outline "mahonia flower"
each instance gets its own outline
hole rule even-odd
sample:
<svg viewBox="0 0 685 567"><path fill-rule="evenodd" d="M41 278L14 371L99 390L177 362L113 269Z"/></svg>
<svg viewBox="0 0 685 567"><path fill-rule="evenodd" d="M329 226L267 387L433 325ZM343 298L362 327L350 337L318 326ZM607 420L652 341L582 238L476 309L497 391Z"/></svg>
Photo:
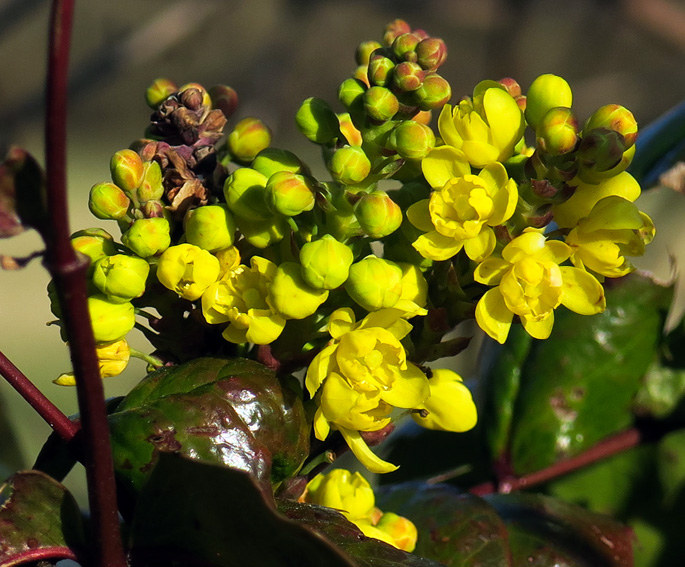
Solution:
<svg viewBox="0 0 685 567"><path fill-rule="evenodd" d="M253 256L250 267L242 264L226 273L222 279L210 285L202 296L202 309L205 320L211 324L230 323L223 333L223 337L230 342L238 344L249 342L257 344L268 344L274 341L281 333L285 325L285 319L268 302L269 289L278 267L272 262L261 257Z"/></svg>
<svg viewBox="0 0 685 567"><path fill-rule="evenodd" d="M478 175L466 174L460 177L452 177L438 190L434 191L429 198L416 203L407 210L407 217L414 226L426 232L413 243L414 248L424 257L439 261L451 258L463 248L472 260L481 261L491 254L495 247L496 237L492 227L502 224L512 216L518 200L518 191L515 181L509 178L503 164L496 162L485 166Z"/></svg>
<svg viewBox="0 0 685 567"><path fill-rule="evenodd" d="M116 376L122 373L127 366L130 358L131 349L125 339L121 339L116 341L96 344L95 350L97 355L100 374L101 378ZM76 381L73 372L61 374L53 383L65 386L76 386Z"/></svg>
<svg viewBox="0 0 685 567"><path fill-rule="evenodd" d="M317 438L324 441L332 427L339 430L358 459L370 470L379 473L390 472L398 468L378 457L368 448L359 431L376 431L391 423L390 413L395 408L414 408L424 402L429 394L428 379L418 367L406 360L406 352L400 341L411 331L412 325L402 318L403 312L395 309L383 309L369 314L359 323L350 308L341 308L331 314L328 327L332 340L314 359L308 368L305 383L312 398L316 395L319 406L314 417L314 430Z"/></svg>
<svg viewBox="0 0 685 567"><path fill-rule="evenodd" d="M513 155L515 146L521 138L525 127L524 117L515 99L506 91L502 85L494 81L483 81L475 87L473 99L465 99L454 106L447 104L443 107L438 122L439 132L445 144L461 150L470 164L480 169L490 163L506 160Z"/></svg>
<svg viewBox="0 0 685 567"><path fill-rule="evenodd" d="M191 244L185 243L170 247L161 255L157 268L157 277L163 285L185 299L192 301L199 299L210 285L217 281L220 271L220 264L218 259L206 250Z"/></svg>
<svg viewBox="0 0 685 567"><path fill-rule="evenodd" d="M562 304L576 313L590 315L603 311L605 307L604 291L600 283L586 271L575 267L558 265L570 258L573 252L571 247L561 241L549 241L539 232L530 229L513 240L502 250L502 258L490 257L478 265L474 273L474 279L481 283L498 286L485 293L476 306L476 319L480 327L490 336L502 344L506 340L514 315L518 315L526 331L535 338L544 339L550 335L553 325L555 308Z"/></svg>
<svg viewBox="0 0 685 567"><path fill-rule="evenodd" d="M458 432L468 431L476 425L477 419L477 411L471 394L468 388L464 385L462 377L454 371L447 369L432 369L432 375L429 379L430 397L416 409L426 411L412 412L412 417L416 423L425 428L435 430Z"/></svg>
<svg viewBox="0 0 685 567"><path fill-rule="evenodd" d="M623 276L632 271L633 266L624 256L640 256L644 254L645 246L654 238L655 228L649 216L639 211L634 204L619 196L609 196L598 201L588 216L580 219L577 226L568 235L565 241L574 251L571 260L577 267L585 268L604 276L613 278Z"/></svg>
<svg viewBox="0 0 685 567"><path fill-rule="evenodd" d="M378 539L410 553L415 549L418 533L414 524L409 520L391 512L383 512L375 506L375 495L368 481L358 472L352 473L344 469L334 469L328 473L315 476L307 485L305 491L298 500L302 502L317 504L338 510L351 522L355 524L367 537Z"/></svg>

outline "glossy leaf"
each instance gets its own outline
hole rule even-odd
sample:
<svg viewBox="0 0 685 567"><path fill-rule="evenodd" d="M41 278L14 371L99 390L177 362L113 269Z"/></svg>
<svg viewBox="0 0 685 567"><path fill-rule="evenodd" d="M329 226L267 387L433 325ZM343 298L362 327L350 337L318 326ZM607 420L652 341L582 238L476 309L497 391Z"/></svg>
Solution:
<svg viewBox="0 0 685 567"><path fill-rule="evenodd" d="M114 458L118 476L134 492L138 491L160 453L173 452L233 467L251 474L269 492L269 481L278 482L292 475L298 470L308 453L309 428L300 399L267 369L258 363L243 359L202 358L177 366L164 368L152 373L129 393L110 417Z"/></svg>
<svg viewBox="0 0 685 567"><path fill-rule="evenodd" d="M377 504L383 511L390 511L409 518L416 526L419 534L415 554L438 561L450 567L509 567L508 538L506 528L495 510L483 499L468 493L463 493L450 485L413 482L387 487L378 492Z"/></svg>
<svg viewBox="0 0 685 567"><path fill-rule="evenodd" d="M498 512L507 526L512 557L512 567L615 567L633 567L632 542L633 538L631 530L606 516L593 513L576 506L546 496L521 493L522 494L491 495L485 498Z"/></svg>
<svg viewBox="0 0 685 567"><path fill-rule="evenodd" d="M13 475L1 489L0 496L3 500L0 509L0 566L5 567L43 560L76 559L76 550L83 549L85 545L80 512L74 499L64 486L41 472L35 471L25 471Z"/></svg>

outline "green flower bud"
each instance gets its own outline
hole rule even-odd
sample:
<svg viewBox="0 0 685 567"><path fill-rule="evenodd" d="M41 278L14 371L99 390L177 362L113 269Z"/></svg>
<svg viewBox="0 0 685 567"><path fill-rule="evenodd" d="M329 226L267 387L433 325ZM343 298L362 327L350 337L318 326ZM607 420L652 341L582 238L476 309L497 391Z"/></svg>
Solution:
<svg viewBox="0 0 685 567"><path fill-rule="evenodd" d="M416 46L417 63L424 69L432 71L440 67L444 62L447 56L447 48L444 41L439 38L431 38L422 39Z"/></svg>
<svg viewBox="0 0 685 567"><path fill-rule="evenodd" d="M316 312L318 308L328 297L329 291L316 289L308 285L301 275L301 266L294 262L286 262L279 265L269 290L269 302L277 312L287 319L302 319Z"/></svg>
<svg viewBox="0 0 685 567"><path fill-rule="evenodd" d="M615 104L609 104L603 106L593 113L584 125L583 132L586 133L598 128L603 128L616 131L624 137L625 146L627 150L633 145L637 137L638 125L632 113L623 106Z"/></svg>
<svg viewBox="0 0 685 567"><path fill-rule="evenodd" d="M290 171L296 173L303 172L304 166L300 159L293 153L287 150L270 147L264 149L256 156L251 165L251 168L264 175L267 179L276 172L283 171Z"/></svg>
<svg viewBox="0 0 685 567"><path fill-rule="evenodd" d="M238 228L248 243L257 248L263 249L282 240L287 232L288 228L288 224L284 217L272 217L266 220L252 220L246 219L236 216L236 221Z"/></svg>
<svg viewBox="0 0 685 567"><path fill-rule="evenodd" d="M296 114L296 123L299 130L309 140L319 144L327 144L331 142L339 136L339 125L337 117L327 102L321 99L314 97L309 97L301 105Z"/></svg>
<svg viewBox="0 0 685 567"><path fill-rule="evenodd" d="M392 44L392 50L394 54L399 60L415 62L417 58L416 51L416 47L421 40L416 34L409 33L405 33L396 37Z"/></svg>
<svg viewBox="0 0 685 567"><path fill-rule="evenodd" d="M99 219L112 219L117 220L123 218L127 213L130 204L130 200L123 191L123 190L113 183L103 182L95 185L90 189L88 206L92 214Z"/></svg>
<svg viewBox="0 0 685 567"><path fill-rule="evenodd" d="M351 146L346 146L337 150L331 158L329 165L329 169L332 175L335 180L346 185L353 185L361 182L369 175L371 167L371 163L361 147Z"/></svg>
<svg viewBox="0 0 685 567"><path fill-rule="evenodd" d="M415 160L421 160L432 150L435 145L435 136L432 130L427 126L411 120L401 122L397 127L395 127L392 131L388 139L388 147L396 151L403 158Z"/></svg>
<svg viewBox="0 0 685 567"><path fill-rule="evenodd" d="M140 257L145 258L162 253L171 244L170 233L170 226L168 220L164 218L137 219L122 236L122 243Z"/></svg>
<svg viewBox="0 0 685 567"><path fill-rule="evenodd" d="M371 238L381 238L392 233L400 227L403 218L401 208L383 191L378 190L370 193L362 195L358 202L354 205L354 211L361 227Z"/></svg>
<svg viewBox="0 0 685 567"><path fill-rule="evenodd" d="M392 72L396 64L389 58L382 54L382 52L379 52L371 56L369 63L367 74L370 84L380 86L386 86L390 84L392 77Z"/></svg>
<svg viewBox="0 0 685 567"><path fill-rule="evenodd" d="M383 39L384 45L391 46L396 38L401 35L411 32L411 28L407 22L401 19L396 19L386 25L384 32Z"/></svg>
<svg viewBox="0 0 685 567"><path fill-rule="evenodd" d="M139 257L120 254L103 257L95 264L92 276L93 284L114 303L123 303L141 296L144 292L150 267L147 261Z"/></svg>
<svg viewBox="0 0 685 567"><path fill-rule="evenodd" d="M97 294L88 298L87 302L95 339L96 342L109 342L116 341L123 338L135 326L135 320L134 307L130 302L120 303L115 303L111 301L104 295Z"/></svg>
<svg viewBox="0 0 685 567"><path fill-rule="evenodd" d="M578 123L570 108L557 107L549 110L538 124L536 131L536 143L540 149L553 156L565 154L575 149L578 141Z"/></svg>
<svg viewBox="0 0 685 567"><path fill-rule="evenodd" d="M361 80L354 78L349 78L342 82L338 90L338 99L347 109L351 109L363 101L363 96L367 89L366 85Z"/></svg>
<svg viewBox="0 0 685 567"><path fill-rule="evenodd" d="M82 253L90 259L91 268L96 261L105 256L111 255L116 253L113 237L109 233L102 229L96 228L85 229L72 234L70 240L73 248L78 252Z"/></svg>
<svg viewBox="0 0 685 567"><path fill-rule="evenodd" d="M556 107L562 107L571 108L572 104L572 92L570 87L566 81L561 77L551 74L543 74L535 79L528 90L525 117L528 124L535 129L538 124L549 110Z"/></svg>
<svg viewBox="0 0 685 567"><path fill-rule="evenodd" d="M312 241L303 245L300 251L299 258L302 267L301 272L305 281L314 288L331 290L335 289L344 283L348 277L350 267L354 258L353 252L349 247L335 239L332 235L326 234L318 240Z"/></svg>
<svg viewBox="0 0 685 567"><path fill-rule="evenodd" d="M351 265L348 278L345 284L345 289L350 297L367 311L374 311L384 308L391 308L399 301L402 291L402 269L393 262L371 255L358 262Z"/></svg>
<svg viewBox="0 0 685 567"><path fill-rule="evenodd" d="M238 105L238 96L236 91L229 86L223 85L215 85L209 89L208 93L212 102L212 108L221 110L224 115L227 119L231 117L235 111Z"/></svg>
<svg viewBox="0 0 685 567"><path fill-rule="evenodd" d="M142 159L135 151L128 149L124 149L116 152L112 157L110 161L110 169L113 182L125 191L132 192L136 190L142 181L144 172L144 168Z"/></svg>
<svg viewBox="0 0 685 567"><path fill-rule="evenodd" d="M170 95L177 91L177 85L171 80L163 78L158 78L147 88L145 96L147 105L154 110Z"/></svg>
<svg viewBox="0 0 685 567"><path fill-rule="evenodd" d="M584 135L582 140L578 149L578 154L579 164L583 167L597 172L601 172L609 170L616 166L621 160L626 150L625 141L622 135L614 130L610 130L605 128L597 128Z"/></svg>
<svg viewBox="0 0 685 567"><path fill-rule="evenodd" d="M164 204L161 200L149 200L142 204L140 208L144 218L159 218L166 217L165 211L166 212Z"/></svg>
<svg viewBox="0 0 685 567"><path fill-rule="evenodd" d="M413 98L421 110L432 110L443 106L451 97L451 89L450 85L444 78L437 74L431 74L426 77L423 83L413 94Z"/></svg>
<svg viewBox="0 0 685 567"><path fill-rule="evenodd" d="M245 163L252 161L258 153L269 146L271 142L271 133L268 127L258 118L248 117L239 122L228 136L227 143L228 148L232 156L238 160Z"/></svg>
<svg viewBox="0 0 685 567"><path fill-rule="evenodd" d="M275 212L287 216L295 216L305 211L313 210L315 202L314 183L310 178L287 171L282 171L273 174L269 179L266 186L267 194L267 205Z"/></svg>
<svg viewBox="0 0 685 567"><path fill-rule="evenodd" d="M190 301L194 301L200 298L207 288L218 280L220 271L220 264L218 259L209 252L191 244L186 243L169 247L160 257L157 267L157 278L165 287L175 292L181 297Z"/></svg>
<svg viewBox="0 0 685 567"><path fill-rule="evenodd" d="M395 67L393 78L394 83L401 91L408 92L416 91L423 83L426 73L417 62L404 61Z"/></svg>
<svg viewBox="0 0 685 567"><path fill-rule="evenodd" d="M365 41L359 44L355 52L355 60L358 65L368 65L371 55L376 50L381 48L382 46L379 42L370 40L369 41Z"/></svg>
<svg viewBox="0 0 685 567"><path fill-rule="evenodd" d="M144 170L141 183L138 188L137 192L139 200L142 202L161 199L164 193L164 189L162 183L162 172L159 164L155 161L149 161L144 163Z"/></svg>
<svg viewBox="0 0 685 567"><path fill-rule="evenodd" d="M247 220L263 221L271 218L272 214L268 210L266 206L266 185L268 178L254 169L248 168L238 168L225 181L223 191L228 207L234 214Z"/></svg>
<svg viewBox="0 0 685 567"><path fill-rule="evenodd" d="M226 204L205 205L187 212L184 229L187 242L200 248L212 252L228 247L233 244L236 227L233 217Z"/></svg>
<svg viewBox="0 0 685 567"><path fill-rule="evenodd" d="M365 91L363 100L365 111L372 119L380 121L386 121L391 119L399 110L399 102L397 98L389 89L379 86L374 86Z"/></svg>

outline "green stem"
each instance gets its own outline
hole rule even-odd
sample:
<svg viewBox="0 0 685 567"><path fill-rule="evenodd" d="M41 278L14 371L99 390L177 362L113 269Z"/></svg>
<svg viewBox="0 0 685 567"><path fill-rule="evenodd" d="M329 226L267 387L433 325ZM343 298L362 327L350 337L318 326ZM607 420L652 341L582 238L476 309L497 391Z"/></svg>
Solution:
<svg viewBox="0 0 685 567"><path fill-rule="evenodd" d="M159 368L164 365L163 361L158 358L148 354L144 353L133 348L130 348L130 356L142 360L146 362L151 366L155 368Z"/></svg>

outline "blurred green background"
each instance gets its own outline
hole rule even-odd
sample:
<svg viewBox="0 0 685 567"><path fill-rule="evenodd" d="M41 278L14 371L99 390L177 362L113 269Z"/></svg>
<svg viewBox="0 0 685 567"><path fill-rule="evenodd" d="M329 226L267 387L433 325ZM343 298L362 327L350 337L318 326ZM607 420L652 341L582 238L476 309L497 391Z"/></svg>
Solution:
<svg viewBox="0 0 685 567"><path fill-rule="evenodd" d="M87 211L87 192L94 183L108 179L109 156L142 135L149 113L142 95L155 77L166 76L177 82L226 83L237 90L242 101L235 120L254 114L267 122L274 132L274 145L294 150L316 169L320 162L317 149L296 132L293 116L301 100L311 95L335 101L337 85L354 69L354 49L361 40L381 38L385 24L398 16L446 40L450 54L441 72L452 83L453 101L470 92L480 79L513 76L525 90L537 75L550 72L566 77L574 91L574 109L581 120L599 106L612 101L629 107L643 126L682 100L685 94L685 0L537 0L314 1L262 0L253 3L224 0L121 0L117 2L77 2L71 68L71 100L69 110L69 172L72 230L98 225L116 231L112 224L101 224ZM49 1L7 0L0 2L0 146L22 145L43 160L42 125ZM49 277L37 260L21 271L0 273L0 349L67 413L76 412L75 390L52 385L52 380L71 366L57 328L45 325L52 319L45 290ZM640 265L667 279L671 272L671 257L680 265L685 257L685 245L678 233L685 215L685 197L660 188L642 197L641 207L655 218L659 234ZM0 463L16 442L23 456L9 467L29 467L50 430L5 383L0 383L1 411L8 416L14 430L0 432ZM107 396L121 395L144 374L144 364L134 360L124 376L106 380ZM0 254L25 255L41 247L37 235L30 233L0 243ZM460 363L465 376L474 372L473 365L467 357ZM69 483L79 485L80 470Z"/></svg>

